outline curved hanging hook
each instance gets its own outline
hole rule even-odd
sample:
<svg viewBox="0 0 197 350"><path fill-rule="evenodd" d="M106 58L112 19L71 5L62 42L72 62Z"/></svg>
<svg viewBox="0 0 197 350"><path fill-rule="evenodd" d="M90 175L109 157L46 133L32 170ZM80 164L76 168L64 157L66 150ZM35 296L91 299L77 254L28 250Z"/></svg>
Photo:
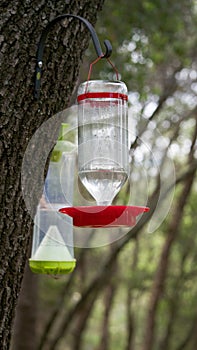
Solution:
<svg viewBox="0 0 197 350"><path fill-rule="evenodd" d="M40 92L41 79L42 67L43 64L42 60L44 49L45 42L48 34L53 25L67 17L72 17L78 19L84 23L90 32L94 46L96 52L98 57L105 58L111 57L110 56L112 52L112 48L111 43L107 40L103 41L106 49L105 55L102 51L100 43L94 28L93 27L89 21L84 18L80 16L69 14L65 14L56 17L50 22L48 24L41 34L40 40L38 46L36 62L36 68L35 85L34 94L37 99L39 98Z"/></svg>

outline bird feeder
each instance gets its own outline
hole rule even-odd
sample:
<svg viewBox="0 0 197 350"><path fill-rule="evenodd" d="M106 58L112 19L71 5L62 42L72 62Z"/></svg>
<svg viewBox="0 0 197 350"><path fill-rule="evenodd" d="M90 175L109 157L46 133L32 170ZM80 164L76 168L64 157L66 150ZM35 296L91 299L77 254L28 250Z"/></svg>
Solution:
<svg viewBox="0 0 197 350"><path fill-rule="evenodd" d="M128 133L128 94L126 84L118 80L113 81L89 80L79 86L77 99L78 103L78 176L85 187L95 200L97 205L85 207L69 207L60 209L60 212L69 215L73 218L73 225L81 227L102 227L106 226L111 227L126 226L131 227L136 224L136 217L149 209L145 207L123 206L113 206L112 201L129 177L129 156Z"/></svg>
<svg viewBox="0 0 197 350"><path fill-rule="evenodd" d="M47 176L45 181L44 190L38 206L34 222L33 240L31 257L29 263L31 270L36 273L41 273L53 275L60 274L65 274L71 272L74 268L76 264L73 249L73 219L66 214L64 218L58 211L63 205L72 206L73 198L73 176L74 172L76 155L75 150L75 145L70 142L61 140L61 136L53 150L50 160ZM62 125L62 131L66 126L67 125Z"/></svg>
<svg viewBox="0 0 197 350"><path fill-rule="evenodd" d="M83 184L96 201L96 206L65 206L58 209L61 214L69 215L73 220L73 225L80 227L117 227L122 226L131 227L135 225L137 216L150 209L142 206L116 206L111 202L127 180L129 175L129 156L128 133L128 94L126 85L119 80L118 73L109 58L113 48L108 40L103 41L107 52L103 53L97 36L94 29L90 23L82 17L68 14L57 17L48 24L41 37L38 49L35 88L35 97L39 97L43 50L46 37L49 30L55 23L68 17L71 17L79 20L84 23L90 32L98 58L91 64L87 81L83 83L79 86L77 97L78 107L78 176ZM102 58L104 58L111 64L115 71L116 77L114 81L90 80L92 65Z"/></svg>

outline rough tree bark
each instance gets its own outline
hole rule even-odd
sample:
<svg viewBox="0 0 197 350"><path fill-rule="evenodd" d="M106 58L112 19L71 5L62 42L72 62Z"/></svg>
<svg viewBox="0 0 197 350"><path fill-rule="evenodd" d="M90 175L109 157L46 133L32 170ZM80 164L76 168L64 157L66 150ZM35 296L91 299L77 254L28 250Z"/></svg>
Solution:
<svg viewBox="0 0 197 350"><path fill-rule="evenodd" d="M17 305L15 318L13 330L13 334L11 342L11 350L37 350L38 339L37 338L37 321L38 313L37 315L38 307L37 303L38 299L38 276L32 273L29 268L28 263L26 265L24 276L20 293Z"/></svg>
<svg viewBox="0 0 197 350"><path fill-rule="evenodd" d="M21 188L21 167L24 153L30 139L36 130L42 123L53 115L67 106L78 76L80 61L89 41L86 28L78 20L70 20L65 22L64 26L57 24L49 36L44 56L45 68L42 84L42 92L40 101L36 101L33 96L33 84L37 44L42 30L51 19L63 13L71 13L85 17L94 25L98 13L101 9L104 1L100 0L91 1L85 0L80 0L76 2L63 0L57 1L36 0L32 2L28 0L15 0L9 2L2 0L0 6L0 12L1 34L0 38L1 52L1 89L0 93L1 99L1 143L0 147L1 177L0 204L1 216L0 230L1 234L0 257L1 264L0 273L0 283L1 287L0 294L1 309L0 314L0 348L4 350L9 348L11 333L11 327L16 303L23 275L32 229L32 223L23 199ZM35 182L31 184L32 190L36 184L36 175ZM32 202L35 196L32 191Z"/></svg>

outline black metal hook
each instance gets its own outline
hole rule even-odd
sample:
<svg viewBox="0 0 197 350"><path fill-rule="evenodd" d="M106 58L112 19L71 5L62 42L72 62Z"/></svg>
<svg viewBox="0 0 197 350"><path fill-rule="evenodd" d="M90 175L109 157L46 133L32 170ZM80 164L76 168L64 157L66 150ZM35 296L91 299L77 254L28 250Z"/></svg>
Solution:
<svg viewBox="0 0 197 350"><path fill-rule="evenodd" d="M43 63L42 60L44 49L45 42L49 31L53 25L62 20L68 17L72 17L78 19L84 23L90 32L96 52L98 57L105 58L111 57L110 56L112 52L112 48L111 43L107 40L103 41L106 49L105 55L102 51L100 43L94 28L93 27L89 21L84 18L80 16L69 14L65 14L56 17L50 22L48 24L41 34L40 40L38 46L36 62L36 70L35 83L34 94L37 99L38 99L40 94L41 76Z"/></svg>

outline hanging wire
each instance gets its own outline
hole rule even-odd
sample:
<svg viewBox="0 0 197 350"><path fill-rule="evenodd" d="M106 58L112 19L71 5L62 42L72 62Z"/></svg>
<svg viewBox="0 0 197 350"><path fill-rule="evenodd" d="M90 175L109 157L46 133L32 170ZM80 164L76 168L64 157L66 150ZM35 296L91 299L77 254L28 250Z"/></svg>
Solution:
<svg viewBox="0 0 197 350"><path fill-rule="evenodd" d="M88 74L86 87L85 92L86 93L87 93L88 85L89 79L90 81L93 65L94 65L104 57L102 54L101 56L97 57L94 61L90 63ZM113 64L109 58L106 58L110 65L111 65L115 72L117 81L119 80L119 73L117 69L114 64Z"/></svg>

